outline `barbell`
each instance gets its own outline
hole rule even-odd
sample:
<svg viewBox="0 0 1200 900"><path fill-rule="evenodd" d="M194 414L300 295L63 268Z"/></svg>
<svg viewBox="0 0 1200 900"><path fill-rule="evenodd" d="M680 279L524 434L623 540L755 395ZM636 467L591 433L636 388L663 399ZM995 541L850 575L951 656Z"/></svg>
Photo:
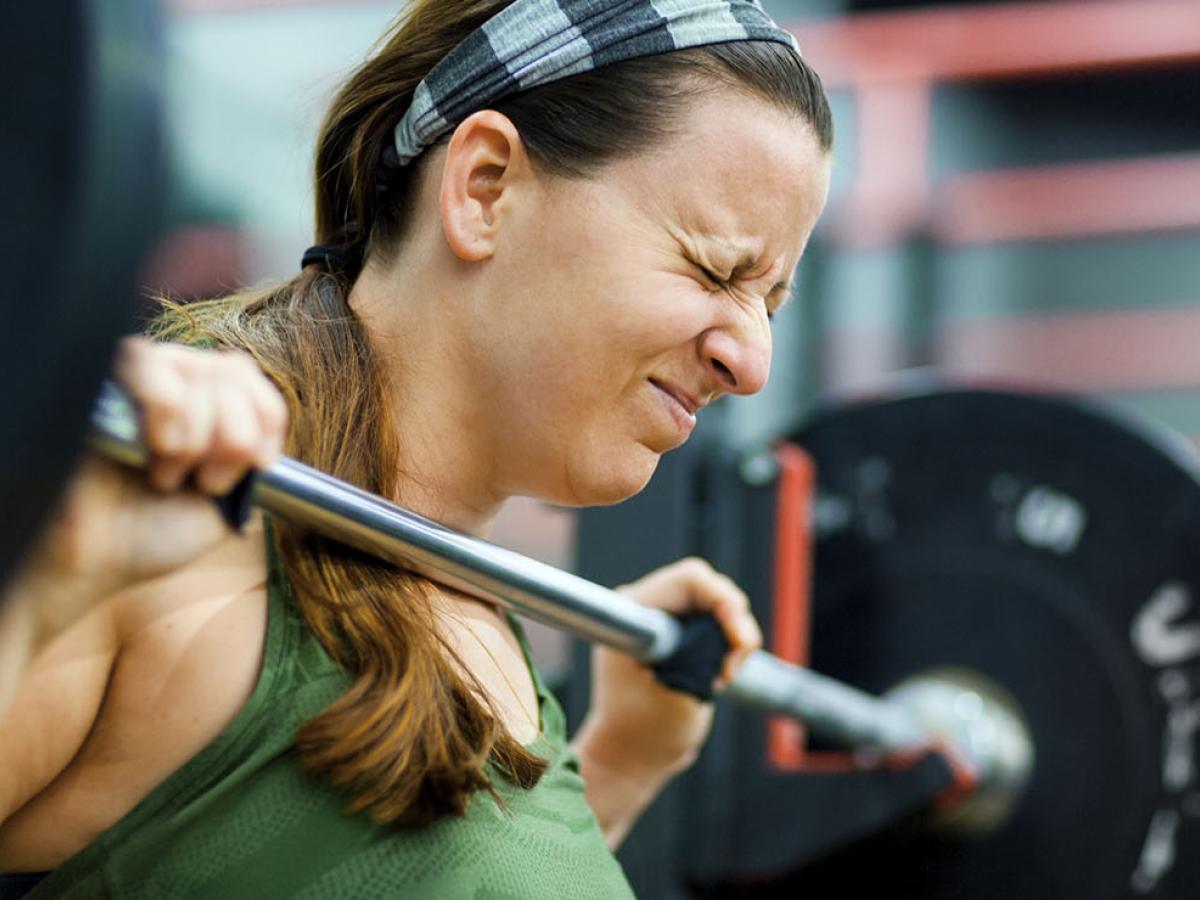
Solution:
<svg viewBox="0 0 1200 900"><path fill-rule="evenodd" d="M728 646L715 620L705 616L683 621L559 569L454 530L286 457L267 468L252 473L219 503L234 528L244 521L252 506L484 600L500 604L582 639L610 646L653 666L662 682L708 700ZM1016 794L1027 776L1030 754L1012 749L1029 745L1018 718L997 706L990 696L951 680L928 677L908 685L892 699L882 699L759 650L745 661L722 693L728 699L766 713L794 717L830 740L891 758L937 749L946 753L960 782L969 781L973 795ZM91 447L112 459L139 468L147 463L136 410L116 384L105 382L92 417ZM1006 734L993 741L972 740L963 730L954 704L967 693L989 708L986 715Z"/></svg>
<svg viewBox="0 0 1200 900"><path fill-rule="evenodd" d="M966 896L982 898L1053 887L1055 897L1182 896L1189 868L1180 858L1187 818L1200 813L1194 755L1200 703L1193 699L1200 649L1200 626L1186 622L1200 569L1191 550L1200 534L1200 493L1193 453L1180 440L1076 401L989 391L936 390L898 399L840 407L818 416L796 436L815 457L823 477L811 502L816 556L813 644L817 672L761 651L750 657L722 694L737 707L802 721L817 741L852 750L842 772L770 771L761 758L742 760L732 789L727 772L694 796L738 795L699 831L707 842L730 837L725 852L691 853L691 881L710 884L716 896L754 896L746 883L812 888L909 884L902 896L930 896L954 882ZM249 477L222 503L233 525L244 519L251 505L490 602L496 602L586 640L612 646L653 666L663 682L705 697L726 648L713 619L677 620L582 578L447 528L287 458ZM144 464L135 409L109 384L94 411L92 445L115 460ZM751 492L773 484L769 464L740 462L737 474ZM1045 858L1029 857L1046 822L1058 824ZM736 741L761 728L742 718Z"/></svg>

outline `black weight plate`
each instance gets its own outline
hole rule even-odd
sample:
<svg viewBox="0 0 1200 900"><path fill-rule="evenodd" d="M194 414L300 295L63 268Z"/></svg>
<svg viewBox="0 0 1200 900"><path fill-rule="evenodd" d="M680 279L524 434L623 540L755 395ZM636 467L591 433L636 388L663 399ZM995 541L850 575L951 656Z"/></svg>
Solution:
<svg viewBox="0 0 1200 900"><path fill-rule="evenodd" d="M1195 772L1196 731L1200 723L1200 492L1189 448L1088 406L1060 399L978 391L946 391L867 404L821 413L793 438L814 456L818 469L812 663L815 669L877 693L930 666L962 666L983 673L1012 692L1029 722L1037 753L1033 777L1011 820L986 838L940 837L912 829L876 840L799 871L760 873L771 885L747 896L794 896L835 885L842 893L885 892L893 898L1191 898L1200 886L1200 795ZM779 830L786 810L738 826ZM825 785L822 800L836 817L838 796Z"/></svg>
<svg viewBox="0 0 1200 900"><path fill-rule="evenodd" d="M42 521L79 454L88 412L117 336L132 329L138 266L158 223L163 165L159 126L159 14L155 0L56 0L48 3L9 3L0 42L0 74L6 87L0 150L3 198L0 220L0 270L5 274L2 307L7 339L0 361L0 382L5 388L4 423L0 433L0 584Z"/></svg>

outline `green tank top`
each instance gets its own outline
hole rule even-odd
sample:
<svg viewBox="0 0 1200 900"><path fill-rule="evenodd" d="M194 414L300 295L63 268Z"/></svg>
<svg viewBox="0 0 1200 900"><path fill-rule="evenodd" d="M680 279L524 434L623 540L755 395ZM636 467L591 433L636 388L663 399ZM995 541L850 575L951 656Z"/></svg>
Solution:
<svg viewBox="0 0 1200 900"><path fill-rule="evenodd" d="M633 894L586 801L577 758L567 745L564 713L530 662L539 702L542 733L532 748L551 762L538 785L527 791L492 776L506 810L485 793L475 794L466 814L412 830L389 827L343 811L344 798L303 770L293 744L297 729L336 699L351 683L346 673L332 661L299 617L287 581L271 555L265 660L252 696L228 727L207 747L155 789L138 806L38 885L29 898L198 898L228 900L416 898L423 900L554 900L631 898ZM529 664L528 646L518 624L512 621Z"/></svg>

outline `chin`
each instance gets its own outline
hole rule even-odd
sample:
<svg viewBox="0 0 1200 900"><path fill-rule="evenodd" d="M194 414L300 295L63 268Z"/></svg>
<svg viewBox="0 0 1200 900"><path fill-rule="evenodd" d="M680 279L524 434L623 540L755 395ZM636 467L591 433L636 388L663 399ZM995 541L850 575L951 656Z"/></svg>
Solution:
<svg viewBox="0 0 1200 900"><path fill-rule="evenodd" d="M590 460L584 471L572 473L572 505L583 506L601 506L617 504L639 493L646 487L657 468L661 454L639 445L636 452L618 459Z"/></svg>

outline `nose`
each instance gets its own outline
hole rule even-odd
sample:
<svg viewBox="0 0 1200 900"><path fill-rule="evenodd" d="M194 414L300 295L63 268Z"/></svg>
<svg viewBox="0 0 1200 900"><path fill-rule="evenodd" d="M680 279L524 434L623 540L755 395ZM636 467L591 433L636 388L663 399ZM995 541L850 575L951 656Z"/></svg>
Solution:
<svg viewBox="0 0 1200 900"><path fill-rule="evenodd" d="M766 385L770 367L772 344L771 331L764 315L744 315L736 322L709 329L702 336L700 350L703 358L721 392L752 396Z"/></svg>

